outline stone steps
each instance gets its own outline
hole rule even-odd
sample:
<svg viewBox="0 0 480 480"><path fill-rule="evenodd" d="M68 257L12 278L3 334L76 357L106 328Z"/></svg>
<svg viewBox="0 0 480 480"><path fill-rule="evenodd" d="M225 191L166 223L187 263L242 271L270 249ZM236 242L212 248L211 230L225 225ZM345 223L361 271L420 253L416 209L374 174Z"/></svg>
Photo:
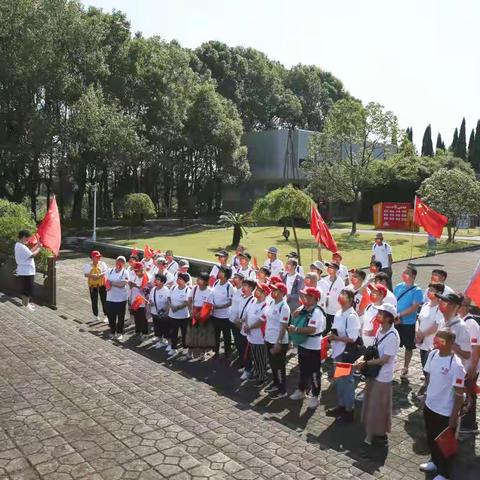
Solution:
<svg viewBox="0 0 480 480"><path fill-rule="evenodd" d="M232 410L234 402L213 393L206 385L197 383L158 365L130 350L120 348L93 336L80 334L75 324L59 319L53 312L41 309L28 317L34 324L25 326L24 337L33 336L35 343L71 372L75 378L79 378L147 425L162 425L168 435L192 442L184 448L200 462L213 462L215 468L236 478L323 478L325 470L321 468L328 460L326 455L321 455L318 447L310 445L279 426L267 425L258 414L250 411ZM115 420L111 419L110 427L115 427ZM330 472L329 478L334 478Z"/></svg>

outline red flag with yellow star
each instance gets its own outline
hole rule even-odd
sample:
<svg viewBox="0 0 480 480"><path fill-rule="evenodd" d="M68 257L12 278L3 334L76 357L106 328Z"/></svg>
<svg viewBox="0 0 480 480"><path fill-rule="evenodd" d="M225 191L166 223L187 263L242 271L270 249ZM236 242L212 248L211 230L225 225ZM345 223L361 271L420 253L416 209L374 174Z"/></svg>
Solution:
<svg viewBox="0 0 480 480"><path fill-rule="evenodd" d="M442 234L443 229L448 222L448 218L431 208L418 197L415 197L415 203L413 221L416 225L422 226L427 233L436 238L440 238Z"/></svg>

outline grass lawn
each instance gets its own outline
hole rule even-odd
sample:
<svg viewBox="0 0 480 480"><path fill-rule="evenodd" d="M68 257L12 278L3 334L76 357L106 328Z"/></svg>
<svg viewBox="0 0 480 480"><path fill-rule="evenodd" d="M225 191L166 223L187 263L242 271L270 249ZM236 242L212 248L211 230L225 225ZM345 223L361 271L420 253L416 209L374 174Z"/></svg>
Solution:
<svg viewBox="0 0 480 480"><path fill-rule="evenodd" d="M232 235L232 230L218 229L212 229L195 233L179 234L172 236L159 236L144 238L135 238L134 231L131 240L115 239L115 243L143 249L145 244L161 250L172 249L176 255L214 261L214 252L227 247L231 243ZM248 229L248 234L243 238L242 242L251 254L256 256L259 263L263 263L266 249L270 246L278 246L280 253L280 257L283 261L286 254L296 249L292 231L288 242L283 239L281 227L253 227ZM350 237L347 232L337 232L331 230L339 248L343 254L345 264L349 267L361 267L369 264L371 247L374 235L363 233ZM394 260L407 259L424 255L427 250L425 237L413 237L413 250L411 250L412 237L406 234L389 236L388 240L393 250ZM301 248L302 264L308 264L313 260L317 259L317 248L313 245L310 229L297 229ZM441 240L438 244L438 251L461 248L472 244L465 241L459 241L450 246ZM330 258L330 252L322 250L324 260Z"/></svg>

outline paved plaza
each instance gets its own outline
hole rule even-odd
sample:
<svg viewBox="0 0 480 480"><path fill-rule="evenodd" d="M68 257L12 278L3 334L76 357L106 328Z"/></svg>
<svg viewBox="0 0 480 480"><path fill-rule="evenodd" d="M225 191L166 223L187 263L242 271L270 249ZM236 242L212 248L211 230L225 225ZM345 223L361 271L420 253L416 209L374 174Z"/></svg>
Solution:
<svg viewBox="0 0 480 480"><path fill-rule="evenodd" d="M58 311L41 308L33 313L19 307L17 300L0 295L0 478L11 479L182 479L219 478L248 479L262 478L283 479L426 479L417 466L427 458L422 418L416 397L420 384L420 370L417 354L410 381L400 382L397 375L394 385L394 417L389 449L365 455L361 447L363 432L358 421L352 426L338 426L324 413L335 401L334 386L323 376L322 405L314 412L307 410L306 405L288 400L272 401L254 386L241 384L239 376L226 360L189 361L184 357L167 361L164 352L152 349L151 339L139 345L128 333L123 344L106 341L107 325L102 322L91 324L88 294L81 268L87 259L71 252L63 252L58 267ZM452 274L447 283L455 289L463 289L480 255L477 251L442 255L413 261L419 269L419 283L425 285L433 266L444 267ZM462 442L460 455L455 468L454 480L472 480L480 478L480 447L478 438ZM295 389L298 372L295 355L290 352L288 390ZM404 265L395 264L396 279Z"/></svg>

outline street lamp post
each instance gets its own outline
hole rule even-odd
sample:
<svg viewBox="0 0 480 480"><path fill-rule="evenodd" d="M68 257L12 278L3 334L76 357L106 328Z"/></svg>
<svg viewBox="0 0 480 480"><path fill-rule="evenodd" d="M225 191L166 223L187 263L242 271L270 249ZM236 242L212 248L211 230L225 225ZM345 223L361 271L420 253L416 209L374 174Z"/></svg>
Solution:
<svg viewBox="0 0 480 480"><path fill-rule="evenodd" d="M93 186L94 203L93 208L93 228L92 241L96 243L96 228L97 208L97 186L96 182Z"/></svg>

